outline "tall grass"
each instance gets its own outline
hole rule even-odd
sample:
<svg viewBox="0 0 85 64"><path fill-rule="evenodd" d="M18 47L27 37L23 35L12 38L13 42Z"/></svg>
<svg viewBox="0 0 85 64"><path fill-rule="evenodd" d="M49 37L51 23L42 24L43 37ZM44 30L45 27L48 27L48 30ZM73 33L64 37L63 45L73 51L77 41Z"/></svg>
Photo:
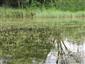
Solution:
<svg viewBox="0 0 85 64"><path fill-rule="evenodd" d="M42 8L43 9L38 8L34 9L36 8L31 8L23 9L19 8L21 9L9 8L5 8L1 7L0 10L1 14L0 12L0 18L25 18L38 17L42 17L55 18L72 18L70 17L77 18L85 18L85 11L69 12L71 11L61 11L54 8L48 8L50 9Z"/></svg>

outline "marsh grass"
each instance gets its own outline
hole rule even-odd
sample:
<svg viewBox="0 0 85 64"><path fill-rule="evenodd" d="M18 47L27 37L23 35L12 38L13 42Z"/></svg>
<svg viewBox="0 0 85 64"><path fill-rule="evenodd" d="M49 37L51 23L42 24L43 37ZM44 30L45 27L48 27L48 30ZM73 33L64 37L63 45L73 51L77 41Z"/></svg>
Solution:
<svg viewBox="0 0 85 64"><path fill-rule="evenodd" d="M40 8L42 9L38 8L26 8L22 9L22 8L17 9L13 8L8 8L0 7L0 13L1 11L0 16L0 18L25 18L38 17L51 18L85 18L85 12L83 11L78 11L74 12L70 11L62 11L58 10L55 8L51 8L45 9L47 8Z"/></svg>

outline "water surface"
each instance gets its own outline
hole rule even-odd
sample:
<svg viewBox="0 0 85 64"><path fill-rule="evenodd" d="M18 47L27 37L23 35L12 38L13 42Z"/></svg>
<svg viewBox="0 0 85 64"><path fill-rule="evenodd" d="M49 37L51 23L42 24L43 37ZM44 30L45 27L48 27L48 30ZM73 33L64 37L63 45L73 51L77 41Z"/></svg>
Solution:
<svg viewBox="0 0 85 64"><path fill-rule="evenodd" d="M84 44L85 36L85 21L82 19L78 19L74 18L70 19L66 19L50 18L42 18L26 19L13 19L9 18L11 19L1 19L0 24L0 43L1 41L0 50L0 55L1 57L5 56L6 57L7 55L11 55L13 59L12 60L10 63L11 64L63 64L61 63L68 64L84 64L85 62L85 54L84 56L85 50L85 42ZM1 64L3 64L2 59L0 60Z"/></svg>

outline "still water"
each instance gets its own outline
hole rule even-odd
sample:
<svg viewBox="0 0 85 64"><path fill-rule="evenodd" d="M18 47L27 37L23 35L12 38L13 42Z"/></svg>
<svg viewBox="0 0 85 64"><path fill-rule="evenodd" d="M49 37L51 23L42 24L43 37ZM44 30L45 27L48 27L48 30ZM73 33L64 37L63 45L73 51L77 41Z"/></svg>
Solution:
<svg viewBox="0 0 85 64"><path fill-rule="evenodd" d="M61 43L62 49L59 55L58 43L55 41L55 47L51 49L49 53L47 55L46 59L41 61L42 62L38 62L34 60L36 59L33 59L33 64L85 64L85 43L84 42L81 44L74 43L73 41L69 41L67 38L63 41L65 42L63 44L61 40Z"/></svg>
<svg viewBox="0 0 85 64"><path fill-rule="evenodd" d="M49 52L49 54L47 55L47 58L46 57L45 64L85 64L85 43L79 45L75 44L73 42L70 42L66 39L66 40L64 40L65 46L68 48L68 50L65 49L65 47L61 44L63 49L62 51L64 51L63 57L62 55L59 58L57 50L53 49ZM55 46L55 48L58 46ZM59 61L57 62L57 61ZM55 44L56 45L56 44Z"/></svg>
<svg viewBox="0 0 85 64"><path fill-rule="evenodd" d="M13 44L13 47L12 44L5 46L2 42L3 46L3 50L2 50L5 56L6 56L8 52L9 55L12 55L12 59L13 59L12 62L14 62L15 63L10 63L11 64L85 64L85 43L84 39L82 40L81 36L85 35L85 22L82 22L82 20L78 21L78 19L73 19L75 20L69 19L64 19L63 22L61 18L60 20L55 18L53 19L41 19L37 18L39 19L26 20L26 19L22 21L21 21L22 19L17 21L17 20L10 19L10 20L5 22L5 20L3 21L1 25L1 29L3 28L2 32L0 33L2 37L6 37L4 42L8 44L8 43L10 44L12 42ZM54 41L55 42L51 42L53 47L51 48L49 48L50 46L48 42L52 39L52 37L55 37L61 32L66 35L69 36L69 33L71 37L72 35L72 39L64 37L63 41L61 38L58 42L57 38L58 39L57 37ZM2 57L4 56L0 57L0 64L10 64L7 62L10 62L11 61L10 59L9 61L10 57ZM79 37L80 42L78 43L74 38L76 38ZM11 46L11 51L10 49L6 51L7 48L6 47L10 48ZM0 38L0 39L3 43L3 38ZM56 30L58 29L62 29L60 31ZM57 35L56 36L56 32L59 32ZM8 33L6 30L4 29L8 29ZM16 53L16 55L13 55L13 53ZM12 28L12 32L10 32L11 30ZM51 39L50 36L52 36ZM62 36L63 39L63 34ZM76 43L74 42L76 41ZM18 22L15 22L16 21ZM14 39L11 39L12 38ZM73 39L75 40L72 40Z"/></svg>

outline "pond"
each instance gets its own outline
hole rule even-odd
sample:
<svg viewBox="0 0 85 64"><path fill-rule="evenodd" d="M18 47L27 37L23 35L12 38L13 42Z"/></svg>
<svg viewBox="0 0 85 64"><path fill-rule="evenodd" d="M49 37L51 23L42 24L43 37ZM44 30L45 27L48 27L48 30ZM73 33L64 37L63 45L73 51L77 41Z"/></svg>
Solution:
<svg viewBox="0 0 85 64"><path fill-rule="evenodd" d="M75 43L75 45L73 42L69 42L66 38L66 41L65 39L63 44L61 41L61 52L59 48L59 52L58 49L56 51L56 47L59 47L58 46L58 44L55 44L55 48L51 50L47 56L45 63L46 64L84 64L85 62L85 43L81 44L79 44L79 45ZM57 46L56 46L56 45L57 45Z"/></svg>
<svg viewBox="0 0 85 64"><path fill-rule="evenodd" d="M24 19L10 19L12 18L7 19L5 18L0 20L0 58L0 64L85 64L85 21L82 19L64 19L48 18L42 18ZM12 57L9 57L10 56Z"/></svg>

